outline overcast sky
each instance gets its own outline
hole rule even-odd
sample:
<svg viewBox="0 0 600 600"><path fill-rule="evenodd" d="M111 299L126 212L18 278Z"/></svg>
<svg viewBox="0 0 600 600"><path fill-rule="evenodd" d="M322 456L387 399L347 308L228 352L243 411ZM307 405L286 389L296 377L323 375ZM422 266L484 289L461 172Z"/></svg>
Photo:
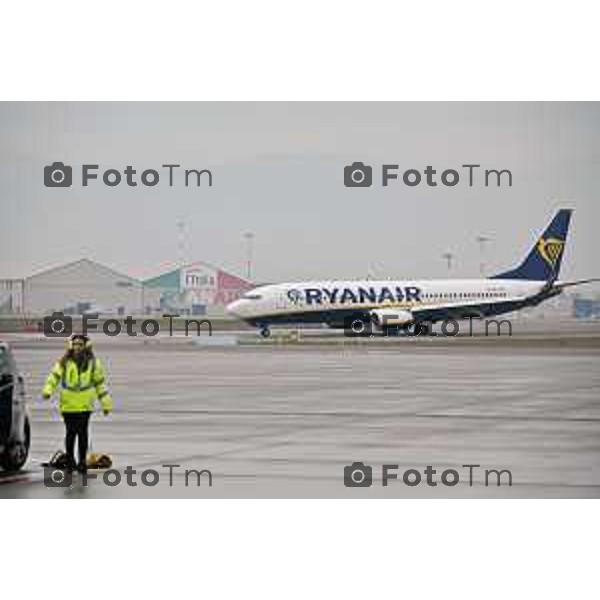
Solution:
<svg viewBox="0 0 600 600"><path fill-rule="evenodd" d="M485 255L488 273L505 269L522 259L532 243L534 233L542 229L559 206L575 208L561 279L599 276L600 104L596 103L1 103L0 107L0 186L2 197L0 278L23 276L85 256L134 276L152 276L182 259L207 261L243 276L245 268L244 231L254 233L254 275L259 282L316 278L391 277L422 278L447 275L443 253L450 251L456 255L452 276L478 276L480 257L477 235L490 236ZM86 188L81 186L81 164L98 163L102 170L132 165L138 172L168 163L213 171L213 187L169 187L165 170L157 187L129 186L106 187L99 179ZM381 187L381 163L399 164L401 170L431 166L438 171L455 167L461 174L460 184L450 187L406 186L397 181ZM475 163L489 169L511 169L513 186L469 186L464 163ZM373 165L374 186L347 190L343 183L343 166L358 160ZM73 165L74 185L70 188L45 188L42 168L56 160Z"/></svg>

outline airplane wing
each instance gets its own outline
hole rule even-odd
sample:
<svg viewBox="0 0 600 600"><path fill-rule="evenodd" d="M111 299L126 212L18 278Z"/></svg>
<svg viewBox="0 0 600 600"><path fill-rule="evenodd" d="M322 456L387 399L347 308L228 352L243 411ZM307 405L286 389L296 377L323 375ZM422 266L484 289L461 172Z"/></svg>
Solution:
<svg viewBox="0 0 600 600"><path fill-rule="evenodd" d="M492 301L478 300L469 303L452 301L429 304L427 306L396 310L384 308L371 311L375 323L394 320L396 312L401 322L408 322L411 318L417 321L438 321L450 319L484 318L491 315L500 314L504 312L511 312L527 306L534 306L546 299L559 294L566 288L593 282L600 282L600 277L581 280L556 283L549 282L536 296L509 297L504 300L496 300Z"/></svg>
<svg viewBox="0 0 600 600"><path fill-rule="evenodd" d="M579 285L595 282L599 282L600 278L589 278L591 279L586 279L567 282L555 283L553 287L561 290L568 287L578 286Z"/></svg>
<svg viewBox="0 0 600 600"><path fill-rule="evenodd" d="M493 307L497 307L502 302L486 302L481 301L466 304L464 303L459 304L453 303L440 303L420 308L415 308L411 310L413 317L418 321L432 321L448 319L482 318L486 316Z"/></svg>
<svg viewBox="0 0 600 600"><path fill-rule="evenodd" d="M490 313L493 307L498 307L499 302L475 301L468 303L449 302L439 302L422 307L412 307L409 309L383 308L370 310L370 314L376 326L381 324L393 325L415 321L435 321L447 319L482 318ZM515 298L511 298L511 303L515 302Z"/></svg>

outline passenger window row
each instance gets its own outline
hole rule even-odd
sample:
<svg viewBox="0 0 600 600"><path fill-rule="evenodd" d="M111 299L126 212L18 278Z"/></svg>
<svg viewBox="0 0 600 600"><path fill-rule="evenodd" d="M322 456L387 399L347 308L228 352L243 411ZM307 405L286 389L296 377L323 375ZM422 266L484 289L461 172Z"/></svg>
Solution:
<svg viewBox="0 0 600 600"><path fill-rule="evenodd" d="M506 292L447 292L443 293L424 293L422 297L426 299L432 299L436 300L441 299L469 299L492 298L498 298L507 296Z"/></svg>

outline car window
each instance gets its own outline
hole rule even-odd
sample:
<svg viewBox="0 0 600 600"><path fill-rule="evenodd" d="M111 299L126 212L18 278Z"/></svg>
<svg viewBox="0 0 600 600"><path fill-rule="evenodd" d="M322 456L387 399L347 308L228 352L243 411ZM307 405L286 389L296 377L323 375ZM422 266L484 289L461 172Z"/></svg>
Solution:
<svg viewBox="0 0 600 600"><path fill-rule="evenodd" d="M11 365L10 357L7 348L3 346L0 346L0 374L4 374L11 371L10 365Z"/></svg>

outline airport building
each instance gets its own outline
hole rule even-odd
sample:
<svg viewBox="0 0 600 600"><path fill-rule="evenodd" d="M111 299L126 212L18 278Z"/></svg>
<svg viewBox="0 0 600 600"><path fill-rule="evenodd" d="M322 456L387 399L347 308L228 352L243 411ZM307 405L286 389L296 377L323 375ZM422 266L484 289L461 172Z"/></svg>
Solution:
<svg viewBox="0 0 600 600"><path fill-rule="evenodd" d="M85 312L99 312L113 314L135 314L140 312L142 293L142 283L135 279L96 262L86 259L82 259L77 261L42 271L24 279L23 288L23 307L26 314L39 315L59 311L69 314L81 314Z"/></svg>
<svg viewBox="0 0 600 600"><path fill-rule="evenodd" d="M230 302L235 300L254 286L251 282L226 272L205 262L193 262L143 282L144 292L144 314L171 312L183 315L195 315L224 312L224 307Z"/></svg>
<svg viewBox="0 0 600 600"><path fill-rule="evenodd" d="M586 298L576 294L573 304L573 316L578 319L600 319L600 297L592 298Z"/></svg>
<svg viewBox="0 0 600 600"><path fill-rule="evenodd" d="M23 298L23 279L2 279L0 282L0 314L18 314L23 312L22 300Z"/></svg>
<svg viewBox="0 0 600 600"><path fill-rule="evenodd" d="M96 313L112 315L161 314L165 312L176 312L182 315L223 313L226 304L236 299L253 286L251 282L226 272L207 263L197 262L180 267L144 281L132 277L89 259L83 259L43 271L22 279L0 279L0 315L45 315L57 311L72 315L87 313Z"/></svg>

